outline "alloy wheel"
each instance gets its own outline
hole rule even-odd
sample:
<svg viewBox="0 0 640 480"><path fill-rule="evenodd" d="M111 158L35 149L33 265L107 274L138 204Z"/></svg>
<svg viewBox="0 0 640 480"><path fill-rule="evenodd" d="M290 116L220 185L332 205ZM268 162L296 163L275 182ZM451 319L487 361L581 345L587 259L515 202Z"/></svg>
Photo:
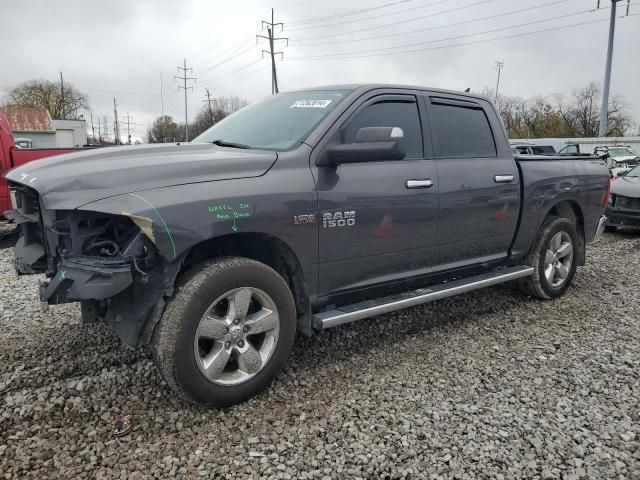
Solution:
<svg viewBox="0 0 640 480"><path fill-rule="evenodd" d="M196 362L201 372L212 383L229 386L240 384L255 376L267 364L275 349L278 337L280 321L275 303L270 296L263 291L252 287L242 287L227 292L215 300L208 308L200 320L194 339L194 353Z"/></svg>
<svg viewBox="0 0 640 480"><path fill-rule="evenodd" d="M571 238L567 232L559 231L552 237L545 255L544 266L544 273L547 280L552 287L556 288L562 285L566 280L570 272L573 260L573 244Z"/></svg>

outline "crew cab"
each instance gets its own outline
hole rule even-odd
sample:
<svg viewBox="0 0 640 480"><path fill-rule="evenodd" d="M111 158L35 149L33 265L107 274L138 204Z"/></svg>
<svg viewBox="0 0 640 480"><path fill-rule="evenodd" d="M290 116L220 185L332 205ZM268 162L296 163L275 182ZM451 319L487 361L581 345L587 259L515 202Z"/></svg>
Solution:
<svg viewBox="0 0 640 480"><path fill-rule="evenodd" d="M514 156L494 104L484 97L452 91L389 85L330 86L275 95L246 107L218 123L189 143L108 148L32 162L6 174L16 201L11 215L23 228L15 250L18 274L45 274L39 295L48 305L80 301L83 321L109 323L124 343L136 348L150 343L156 364L166 382L185 398L208 405L225 406L243 401L269 385L284 365L297 333L311 334L334 326L516 279L528 295L543 299L559 298L570 287L578 265L585 264L585 246L603 229L610 177L603 161L596 157Z"/></svg>

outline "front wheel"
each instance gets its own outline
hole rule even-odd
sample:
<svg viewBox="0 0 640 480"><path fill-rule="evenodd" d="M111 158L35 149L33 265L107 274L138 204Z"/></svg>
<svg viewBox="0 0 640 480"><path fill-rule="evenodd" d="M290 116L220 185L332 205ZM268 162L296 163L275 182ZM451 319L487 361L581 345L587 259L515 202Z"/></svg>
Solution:
<svg viewBox="0 0 640 480"><path fill-rule="evenodd" d="M571 284L575 275L577 265L576 260L578 240L575 224L566 218L550 217L543 225L540 231L532 249L524 263L534 268L534 274L521 281L521 287L526 294L542 299L549 299L556 298L564 294Z"/></svg>
<svg viewBox="0 0 640 480"><path fill-rule="evenodd" d="M156 328L152 342L153 357L159 371L170 386L184 397L201 404L224 407L241 402L255 395L272 381L285 364L294 340L296 321L294 301L288 285L280 275L265 264L245 258L229 257L204 263L188 272L181 281L176 295L171 299L163 316Z"/></svg>

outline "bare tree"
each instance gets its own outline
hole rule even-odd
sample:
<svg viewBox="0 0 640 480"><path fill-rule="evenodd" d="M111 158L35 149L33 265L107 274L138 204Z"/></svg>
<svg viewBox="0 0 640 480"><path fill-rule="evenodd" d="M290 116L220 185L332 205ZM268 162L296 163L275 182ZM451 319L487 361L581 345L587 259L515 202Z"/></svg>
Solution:
<svg viewBox="0 0 640 480"><path fill-rule="evenodd" d="M196 116L192 124L190 124L190 131L193 132L194 137L200 134L232 113L247 105L247 101L237 96L230 96L226 97L219 97L212 100L211 109L207 103Z"/></svg>
<svg viewBox="0 0 640 480"><path fill-rule="evenodd" d="M556 106L567 126L570 137L594 137L599 135L600 111L600 102L601 92L599 87L593 82L583 88L573 92L573 97L568 102L560 95L556 96ZM610 100L608 114L607 136L624 136L631 130L633 123L628 111L628 104L619 96L613 96Z"/></svg>
<svg viewBox="0 0 640 480"><path fill-rule="evenodd" d="M600 90L596 84L592 82L582 89L574 91L572 102L569 113L573 127L574 136L581 137L593 137L598 136L600 111L599 104Z"/></svg>
<svg viewBox="0 0 640 480"><path fill-rule="evenodd" d="M549 98L541 96L524 99L517 97L498 96L496 104L508 134L510 138L579 137L593 137L599 134L600 102L601 93L598 85L592 82L581 89L573 91L572 96L568 98L561 94L555 94ZM610 101L607 136L624 136L633 130L634 124L629 114L628 104L620 96L613 96ZM485 89L482 93L490 98L494 97L493 90Z"/></svg>
<svg viewBox="0 0 640 480"><path fill-rule="evenodd" d="M88 109L89 105L87 96L69 83L65 83L63 96L60 84L42 79L40 80L32 80L22 83L10 90L4 99L4 103L12 106L44 108L48 110L52 118L62 119L71 118L76 118L80 109Z"/></svg>
<svg viewBox="0 0 640 480"><path fill-rule="evenodd" d="M513 138L525 137L528 136L529 131L525 126L524 117L526 113L526 101L519 97L515 97L499 96L498 109L509 136Z"/></svg>
<svg viewBox="0 0 640 480"><path fill-rule="evenodd" d="M625 136L630 133L634 125L631 117L628 111L628 105L621 96L614 96L610 99L608 111L608 121L607 136Z"/></svg>

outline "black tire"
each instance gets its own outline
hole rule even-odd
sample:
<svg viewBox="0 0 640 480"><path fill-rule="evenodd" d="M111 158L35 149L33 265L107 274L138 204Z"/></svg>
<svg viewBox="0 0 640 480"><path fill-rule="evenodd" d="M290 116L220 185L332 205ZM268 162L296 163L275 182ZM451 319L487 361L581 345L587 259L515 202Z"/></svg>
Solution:
<svg viewBox="0 0 640 480"><path fill-rule="evenodd" d="M605 233L612 233L616 231L618 227L613 225L605 225L604 230Z"/></svg>
<svg viewBox="0 0 640 480"><path fill-rule="evenodd" d="M181 278L175 295L168 303L165 311L154 332L151 344L154 361L164 380L184 398L197 403L215 407L227 407L249 399L268 386L285 365L294 341L296 326L295 304L290 290L286 282L275 270L264 264L250 259L238 257L225 257L204 263L192 269ZM236 385L223 385L211 382L201 370L196 359L197 340L196 335L202 318L216 299L235 289L258 289L268 295L275 305L279 322L279 330L269 358L251 378Z"/></svg>
<svg viewBox="0 0 640 480"><path fill-rule="evenodd" d="M525 260L525 264L534 268L533 275L524 279L520 283L521 288L525 294L546 300L559 297L564 294L571 284L575 275L577 266L576 258L577 254L578 238L575 223L565 218L551 217L546 220L541 228L531 251ZM560 232L564 232L565 238L570 238L572 244L571 263L568 273L560 284L554 285L545 274L545 258L550 246L551 240Z"/></svg>

